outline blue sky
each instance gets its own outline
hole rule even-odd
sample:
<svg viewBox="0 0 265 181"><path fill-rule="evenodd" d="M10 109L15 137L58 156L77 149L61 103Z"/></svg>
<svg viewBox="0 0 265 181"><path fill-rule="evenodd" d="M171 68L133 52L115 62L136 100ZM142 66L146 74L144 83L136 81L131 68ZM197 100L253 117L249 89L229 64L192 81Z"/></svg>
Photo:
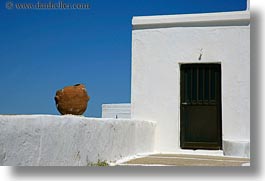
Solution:
<svg viewBox="0 0 265 181"><path fill-rule="evenodd" d="M64 86L82 83L86 85L88 92L91 97L85 115L93 117L101 117L101 105L104 103L130 103L131 65L131 21L133 16L176 14L233 11L246 10L246 0L233 0L229 1L219 0L166 0L140 0L128 1L90 0L63 1L69 3L88 2L92 7L88 10L9 10L4 7L8 0L0 0L0 114L59 114L55 105L54 98L56 90L63 88ZM21 2L38 2L30 0L13 0L12 3ZM60 0L53 0L54 3ZM41 2L50 2L42 0Z"/></svg>

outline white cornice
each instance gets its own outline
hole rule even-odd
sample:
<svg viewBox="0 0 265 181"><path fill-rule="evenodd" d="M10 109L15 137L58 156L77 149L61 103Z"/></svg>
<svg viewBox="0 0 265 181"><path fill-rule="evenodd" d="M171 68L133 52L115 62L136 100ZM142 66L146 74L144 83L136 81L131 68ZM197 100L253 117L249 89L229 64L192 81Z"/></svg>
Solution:
<svg viewBox="0 0 265 181"><path fill-rule="evenodd" d="M185 26L183 27L192 26L219 26L248 25L250 22L250 12L248 11L236 11L234 12L224 12L214 13L192 14L171 15L149 16L143 16L133 17L132 21L133 29L158 28L169 27L180 27Z"/></svg>

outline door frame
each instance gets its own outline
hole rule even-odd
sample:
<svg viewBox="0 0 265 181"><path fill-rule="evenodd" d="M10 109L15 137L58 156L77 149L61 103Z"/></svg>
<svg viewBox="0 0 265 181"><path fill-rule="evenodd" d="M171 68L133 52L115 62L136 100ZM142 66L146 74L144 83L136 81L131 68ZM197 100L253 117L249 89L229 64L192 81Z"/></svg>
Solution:
<svg viewBox="0 0 265 181"><path fill-rule="evenodd" d="M222 117L222 77L222 66L221 62L199 62L201 63L195 62L182 62L180 63L179 64L179 139L179 147L180 149L191 150L203 149L204 150L221 150L223 149L223 145L222 140L223 142L223 135L222 137L223 132L222 125L223 124ZM220 116L219 114L220 119L218 123L218 131L219 137L218 144L221 146L218 146L218 148L214 146L212 146L205 148L205 146L209 146L207 144L207 142L204 146L195 148L191 146L189 147L188 145L186 148L182 148L182 144L181 146L182 140L182 131L181 133L182 127L181 118L182 110L181 112L182 90L182 83L181 66L184 65L190 65L190 64L194 65L195 64L201 65L205 64L212 65L219 65L220 67L220 106L219 105Z"/></svg>

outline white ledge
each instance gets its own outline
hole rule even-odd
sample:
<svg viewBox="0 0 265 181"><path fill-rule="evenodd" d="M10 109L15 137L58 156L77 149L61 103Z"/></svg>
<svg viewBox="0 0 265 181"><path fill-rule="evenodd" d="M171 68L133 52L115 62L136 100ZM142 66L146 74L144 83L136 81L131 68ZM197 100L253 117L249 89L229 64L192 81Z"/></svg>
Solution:
<svg viewBox="0 0 265 181"><path fill-rule="evenodd" d="M102 161L115 162L120 159L140 154L153 152L154 137L156 124L151 121L125 119L97 118L88 118L80 116L67 115L63 116L53 115L0 115L0 166L87 166L98 162L98 160Z"/></svg>
<svg viewBox="0 0 265 181"><path fill-rule="evenodd" d="M159 28L167 27L198 26L220 26L245 25L249 25L250 21L250 12L248 11L236 11L234 12L225 12L213 13L191 14L171 15L149 16L143 16L133 17L132 21L133 29Z"/></svg>

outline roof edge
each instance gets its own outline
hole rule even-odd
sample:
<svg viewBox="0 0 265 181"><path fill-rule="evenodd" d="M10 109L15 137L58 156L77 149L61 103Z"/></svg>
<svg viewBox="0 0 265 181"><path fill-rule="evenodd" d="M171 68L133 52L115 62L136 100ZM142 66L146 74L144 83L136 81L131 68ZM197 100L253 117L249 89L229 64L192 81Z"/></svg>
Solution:
<svg viewBox="0 0 265 181"><path fill-rule="evenodd" d="M157 28L164 27L169 27L196 26L217 26L248 25L250 24L250 12L251 11L248 10L244 11L225 12L211 13L190 14L170 15L148 16L139 16L133 17L132 21L133 29Z"/></svg>

